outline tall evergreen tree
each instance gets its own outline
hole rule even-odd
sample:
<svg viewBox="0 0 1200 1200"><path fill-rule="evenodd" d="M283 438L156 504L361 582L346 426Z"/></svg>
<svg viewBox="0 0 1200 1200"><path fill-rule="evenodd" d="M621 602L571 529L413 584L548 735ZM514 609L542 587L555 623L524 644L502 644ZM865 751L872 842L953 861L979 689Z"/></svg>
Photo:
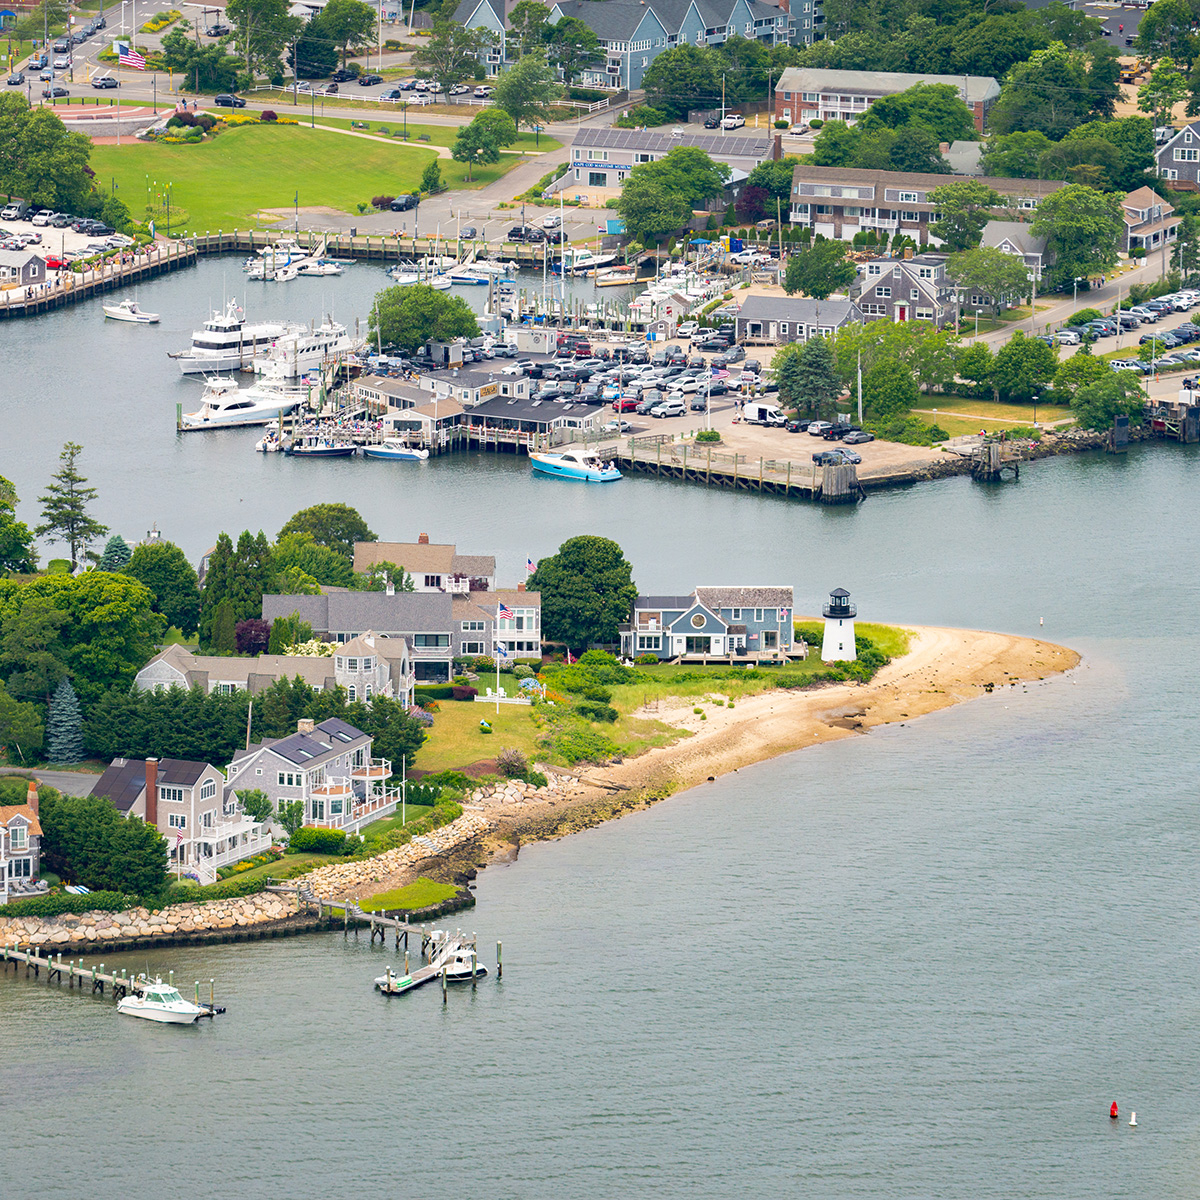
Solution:
<svg viewBox="0 0 1200 1200"><path fill-rule="evenodd" d="M208 646L211 642L213 621L217 606L226 596L234 554L232 539L223 531L218 537L216 545L210 555L204 580L199 625L201 646Z"/></svg>
<svg viewBox="0 0 1200 1200"><path fill-rule="evenodd" d="M83 450L81 445L68 441L60 454L61 469L53 476L46 494L38 499L43 506L43 523L34 530L37 536L50 535L50 540L64 542L69 546L73 572L82 557L95 557L87 551L90 544L106 535L109 528L94 520L88 513L88 506L97 497L97 489L86 486L88 480L80 474L76 466L76 460Z"/></svg>
<svg viewBox="0 0 1200 1200"><path fill-rule="evenodd" d="M271 571L271 545L261 530L256 537L244 530L239 538L230 569L225 595L232 603L235 622L261 617L263 592L268 588Z"/></svg>
<svg viewBox="0 0 1200 1200"><path fill-rule="evenodd" d="M131 558L132 552L129 546L120 535L116 534L109 538L97 563L97 570L112 572L122 571Z"/></svg>
<svg viewBox="0 0 1200 1200"><path fill-rule="evenodd" d="M214 655L234 655L236 651L236 619L233 601L227 597L219 601L214 614L209 649Z"/></svg>
<svg viewBox="0 0 1200 1200"><path fill-rule="evenodd" d="M77 697L69 679L63 677L50 700L46 730L46 738L48 757L52 762L68 764L82 761L84 754L83 719Z"/></svg>

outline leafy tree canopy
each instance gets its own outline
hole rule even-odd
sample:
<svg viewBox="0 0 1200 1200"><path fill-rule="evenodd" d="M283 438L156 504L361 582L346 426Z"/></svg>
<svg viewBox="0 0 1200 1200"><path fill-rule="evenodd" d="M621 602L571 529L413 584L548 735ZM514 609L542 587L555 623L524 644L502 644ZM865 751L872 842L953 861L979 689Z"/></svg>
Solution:
<svg viewBox="0 0 1200 1200"><path fill-rule="evenodd" d="M894 130L914 125L922 126L930 131L939 142L952 142L956 140L976 140L978 136L971 111L963 101L956 86L948 84L917 84L903 92L883 97L870 106L857 125L867 130L882 126Z"/></svg>
<svg viewBox="0 0 1200 1200"><path fill-rule="evenodd" d="M928 194L929 203L936 205L942 218L930 227L930 233L941 240L948 251L962 251L978 246L984 227L991 218L992 210L1005 205L1005 199L992 188L976 180L964 180L933 189Z"/></svg>
<svg viewBox="0 0 1200 1200"><path fill-rule="evenodd" d="M123 573L141 581L153 593L153 609L162 614L169 625L177 628L188 637L197 631L200 605L197 574L178 545L167 541L159 541L136 546Z"/></svg>
<svg viewBox="0 0 1200 1200"><path fill-rule="evenodd" d="M528 128L547 123L550 118L549 107L558 96L560 89L553 69L547 62L544 51L527 52L515 63L502 72L495 82L492 98L492 109L503 110L519 128L522 124ZM517 9L533 1L522 0ZM535 8L545 8L539 4L532 4Z"/></svg>
<svg viewBox="0 0 1200 1200"><path fill-rule="evenodd" d="M644 74L642 85L649 105L665 113L673 120L686 119L689 110L718 107L721 99L721 59L712 49L683 45L663 51L654 58Z"/></svg>
<svg viewBox="0 0 1200 1200"><path fill-rule="evenodd" d="M25 198L34 206L72 212L87 206L87 200L93 189L93 173L89 165L91 143L85 134L70 131L52 109L44 107L30 108L23 94L11 90L0 96L0 192Z"/></svg>
<svg viewBox="0 0 1200 1200"><path fill-rule="evenodd" d="M790 256L785 272L784 289L790 295L800 292L820 300L827 299L832 293L849 287L856 275L856 267L846 256L849 247L843 242L822 239Z"/></svg>
<svg viewBox="0 0 1200 1200"><path fill-rule="evenodd" d="M34 546L34 536L26 524L16 519L15 512L18 500L16 491L10 481L0 475L0 574L7 572L29 573L37 569L37 556Z"/></svg>
<svg viewBox="0 0 1200 1200"><path fill-rule="evenodd" d="M378 293L370 316L369 327L372 337L378 329L381 341L415 351L431 340L448 342L460 337L471 338L479 336L479 328L476 316L461 298L443 293L423 283L403 287L393 286Z"/></svg>
<svg viewBox="0 0 1200 1200"><path fill-rule="evenodd" d="M357 510L350 506L339 503L321 503L300 511L293 515L280 531L277 538L282 539L289 533L307 533L316 544L334 550L348 561L352 561L355 542L373 542L378 540L378 535L371 531Z"/></svg>
<svg viewBox="0 0 1200 1200"><path fill-rule="evenodd" d="M632 579L632 568L617 543L603 537L585 535L567 539L553 556L539 560L537 569L528 582L529 589L541 592L543 633L548 640L563 642L574 648L583 648L593 643L611 644L619 641L619 626L629 618L637 591Z"/></svg>
<svg viewBox="0 0 1200 1200"><path fill-rule="evenodd" d="M1079 388L1070 403L1077 422L1082 428L1100 431L1110 428L1114 416L1125 415L1136 421L1140 417L1145 399L1145 392L1137 374L1132 371L1113 372L1106 368L1106 376Z"/></svg>
<svg viewBox="0 0 1200 1200"><path fill-rule="evenodd" d="M1058 287L1069 283L1075 278L1088 278L1110 272L1116 264L1124 226L1119 197L1105 194L1085 185L1069 184L1041 200L1031 228L1035 236L1047 237L1047 249L1053 257L1049 273L1051 284Z"/></svg>

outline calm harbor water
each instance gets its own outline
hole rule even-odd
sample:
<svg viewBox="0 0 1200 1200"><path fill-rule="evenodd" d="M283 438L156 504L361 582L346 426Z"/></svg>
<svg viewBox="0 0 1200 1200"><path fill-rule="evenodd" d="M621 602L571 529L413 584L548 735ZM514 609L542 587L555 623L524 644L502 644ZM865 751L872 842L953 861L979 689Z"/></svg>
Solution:
<svg viewBox="0 0 1200 1200"><path fill-rule="evenodd" d="M57 323L8 325L0 406L0 473L16 480L28 520L63 439L83 441L103 520L133 535L154 521L195 556L221 527L276 530L294 509L321 499L353 502L382 536L454 539L468 551L497 552L503 578L576 532L617 537L647 591L723 582L793 582L799 611L812 611L832 586L849 587L863 617L1038 632L1082 650L1086 661L1071 677L1008 690L932 717L764 763L567 841L524 848L517 863L480 874L478 909L457 919L488 949L504 939L505 979L454 991L445 1010L435 990L385 1002L369 986L396 954L338 935L120 957L121 965L175 971L177 981L214 978L227 1014L194 1030L160 1029L116 1017L109 1003L8 975L0 980L0 1115L20 1137L24 1196L53 1197L118 1186L239 1198L487 1195L554 1200L600 1197L1192 1197L1200 1145L1195 797L1195 607L1200 575L1190 520L1162 521L1163 499L1184 515L1200 508L1196 448L1141 447L1125 458L1076 457L1032 465L1018 484L987 489L958 478L875 496L856 509L832 510L632 478L600 492L535 480L514 460L464 457L390 473L367 463L296 463L253 454L249 436L175 439L176 381L158 351L173 346L221 283L211 264L139 297L175 322L141 359L125 353L146 330L105 328L87 307ZM350 271L337 315L353 317Z"/></svg>

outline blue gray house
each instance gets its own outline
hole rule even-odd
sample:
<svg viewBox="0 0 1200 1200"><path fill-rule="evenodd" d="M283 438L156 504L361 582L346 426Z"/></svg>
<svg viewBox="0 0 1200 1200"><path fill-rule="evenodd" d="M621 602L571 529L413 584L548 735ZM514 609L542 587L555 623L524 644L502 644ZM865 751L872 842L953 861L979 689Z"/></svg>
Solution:
<svg viewBox="0 0 1200 1200"><path fill-rule="evenodd" d="M488 76L497 76L508 61L509 48L507 44L507 14L515 5L515 0L472 0L462 0L455 12L453 22L469 29L485 28L491 36L491 44L483 49L479 55ZM512 54L516 58L518 48L514 43Z"/></svg>
<svg viewBox="0 0 1200 1200"><path fill-rule="evenodd" d="M789 587L699 587L687 596L642 596L635 601L630 622L620 628L622 654L630 658L652 653L661 660L750 661L805 657L805 644L793 641L793 589Z"/></svg>

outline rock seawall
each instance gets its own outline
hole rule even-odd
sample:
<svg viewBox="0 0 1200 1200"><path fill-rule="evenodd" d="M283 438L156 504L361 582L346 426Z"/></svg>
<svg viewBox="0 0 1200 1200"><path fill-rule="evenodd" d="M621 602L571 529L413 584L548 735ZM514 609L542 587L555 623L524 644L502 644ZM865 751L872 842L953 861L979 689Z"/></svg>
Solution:
<svg viewBox="0 0 1200 1200"><path fill-rule="evenodd" d="M138 908L115 913L97 912L51 917L4 917L0 912L0 944L55 948L97 943L118 942L233 930L283 920L295 915L296 905L292 898L265 892L226 900L172 906L156 911Z"/></svg>

